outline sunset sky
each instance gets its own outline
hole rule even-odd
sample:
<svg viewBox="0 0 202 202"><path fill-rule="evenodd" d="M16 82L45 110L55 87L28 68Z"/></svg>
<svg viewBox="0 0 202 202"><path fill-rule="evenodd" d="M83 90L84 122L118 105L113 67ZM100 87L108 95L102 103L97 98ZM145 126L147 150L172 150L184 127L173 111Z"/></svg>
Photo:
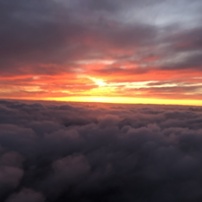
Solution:
<svg viewBox="0 0 202 202"><path fill-rule="evenodd" d="M202 105L202 0L199 0L110 0L1 0L0 5L0 99L60 100L65 101L80 101L132 103L179 104Z"/></svg>

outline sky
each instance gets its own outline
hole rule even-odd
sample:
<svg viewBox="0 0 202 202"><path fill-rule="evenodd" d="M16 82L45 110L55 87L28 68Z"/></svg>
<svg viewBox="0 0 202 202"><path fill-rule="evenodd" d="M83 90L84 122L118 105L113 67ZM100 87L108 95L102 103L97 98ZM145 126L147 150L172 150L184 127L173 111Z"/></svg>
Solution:
<svg viewBox="0 0 202 202"><path fill-rule="evenodd" d="M202 107L194 106L148 105L109 104L103 103L74 103L60 102L12 101L0 100L0 202L65 202L69 201L80 202L171 202L197 202L202 201L202 126Z"/></svg>
<svg viewBox="0 0 202 202"><path fill-rule="evenodd" d="M0 7L0 86L0 99L56 100L69 101L80 101L134 103L176 104L202 105L202 13L202 0L163 0L104 0L100 1L88 0L0 0Z"/></svg>

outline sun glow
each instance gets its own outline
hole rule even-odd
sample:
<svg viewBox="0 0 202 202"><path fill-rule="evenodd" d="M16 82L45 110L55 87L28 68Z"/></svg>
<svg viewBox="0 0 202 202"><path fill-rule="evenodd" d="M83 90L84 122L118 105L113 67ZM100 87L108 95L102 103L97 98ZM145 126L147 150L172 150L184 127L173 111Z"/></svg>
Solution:
<svg viewBox="0 0 202 202"><path fill-rule="evenodd" d="M93 77L87 77L92 81L99 87L103 87L107 86L107 84L104 80L95 78Z"/></svg>

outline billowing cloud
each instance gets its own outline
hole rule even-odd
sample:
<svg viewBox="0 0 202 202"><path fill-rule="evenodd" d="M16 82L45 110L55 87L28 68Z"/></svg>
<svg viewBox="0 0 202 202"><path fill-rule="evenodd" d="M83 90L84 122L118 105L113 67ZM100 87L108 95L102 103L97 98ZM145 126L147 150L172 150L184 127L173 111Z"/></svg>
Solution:
<svg viewBox="0 0 202 202"><path fill-rule="evenodd" d="M30 189L27 189L26 188L22 189L19 193L16 193L10 196L6 202L24 202L28 201L33 202L44 202L45 200L45 199L42 194L41 194Z"/></svg>
<svg viewBox="0 0 202 202"><path fill-rule="evenodd" d="M54 202L59 201L98 201L142 201L146 202L171 201L179 201L196 202L202 199L201 189L202 185L201 181L202 177L201 169L202 163L202 140L201 133L202 111L201 107L164 106L146 105L126 105L79 103L70 104L51 102L22 102L1 100L0 105L0 199L3 202L23 202L28 201L39 202L50 201Z"/></svg>

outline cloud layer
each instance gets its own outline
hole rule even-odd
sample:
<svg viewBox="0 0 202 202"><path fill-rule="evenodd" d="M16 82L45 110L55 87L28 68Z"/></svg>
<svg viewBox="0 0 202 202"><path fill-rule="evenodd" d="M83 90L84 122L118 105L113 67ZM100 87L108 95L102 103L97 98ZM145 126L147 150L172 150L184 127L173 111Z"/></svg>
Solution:
<svg viewBox="0 0 202 202"><path fill-rule="evenodd" d="M72 104L48 102L39 103L10 101L0 100L0 201L5 202L38 202L75 201L79 202L88 201L123 201L130 202L134 201L145 202L177 201L194 202L201 201L202 175L201 169L202 163L202 130L201 126L202 120L202 108L197 107L164 106L142 105L82 104Z"/></svg>

